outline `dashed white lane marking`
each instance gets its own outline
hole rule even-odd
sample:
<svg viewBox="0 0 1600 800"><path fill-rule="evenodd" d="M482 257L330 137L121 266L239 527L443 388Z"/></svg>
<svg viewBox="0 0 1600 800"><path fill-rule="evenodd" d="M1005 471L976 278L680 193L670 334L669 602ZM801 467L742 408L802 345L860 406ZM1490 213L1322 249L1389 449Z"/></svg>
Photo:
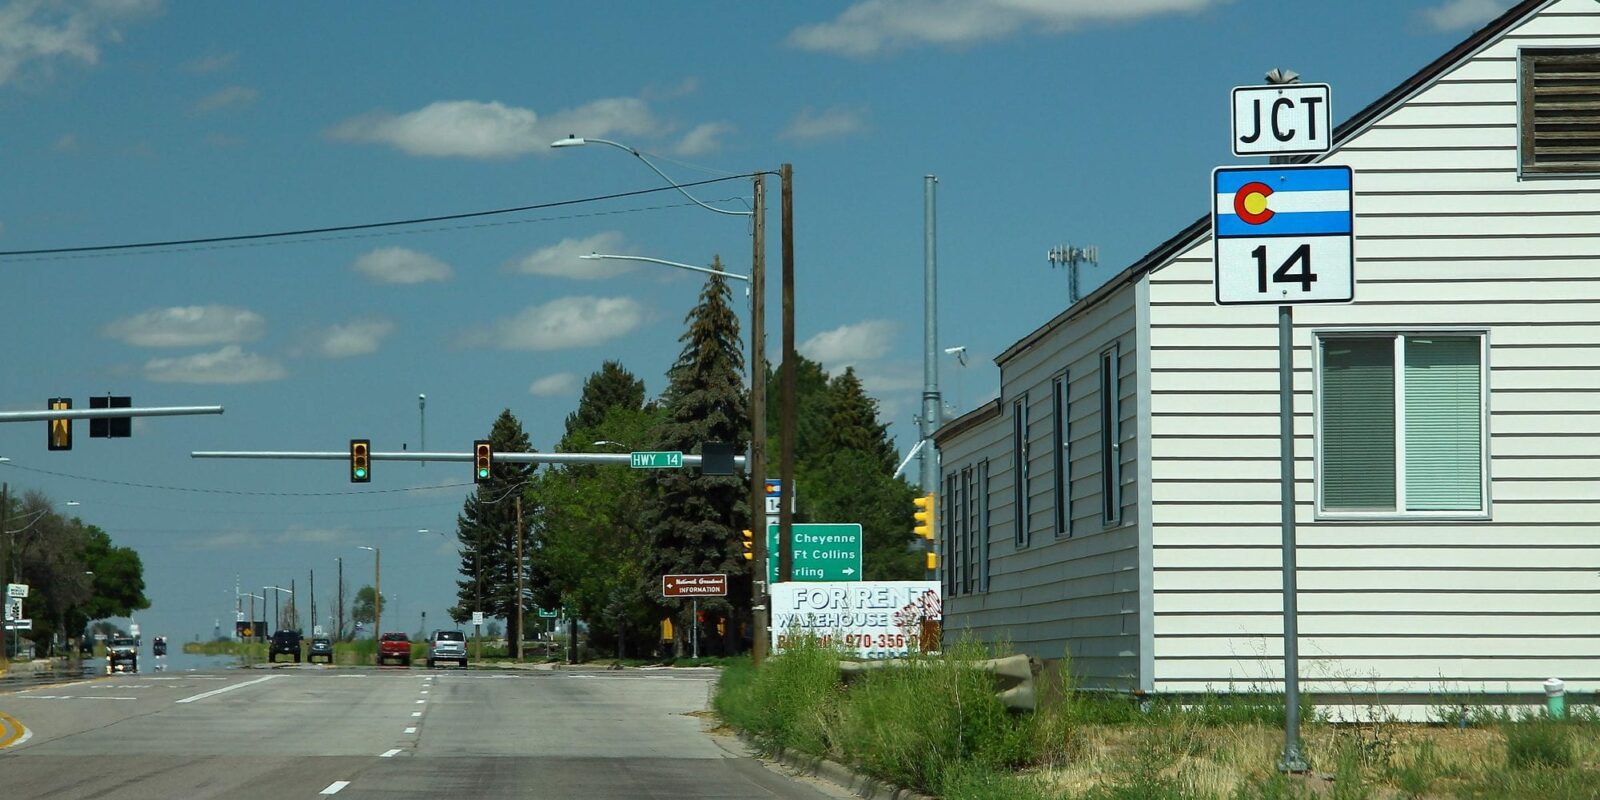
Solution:
<svg viewBox="0 0 1600 800"><path fill-rule="evenodd" d="M423 689L420 693L424 695L429 694L429 690Z"/></svg>
<svg viewBox="0 0 1600 800"><path fill-rule="evenodd" d="M403 730L407 734L415 734L417 727L408 727Z"/></svg>
<svg viewBox="0 0 1600 800"><path fill-rule="evenodd" d="M185 704L193 702L248 686L261 683L282 676L270 675L252 680L227 686L175 701L176 703Z"/></svg>
<svg viewBox="0 0 1600 800"><path fill-rule="evenodd" d="M335 781L319 793L322 795L332 795L337 793L350 784L350 781Z"/></svg>
<svg viewBox="0 0 1600 800"><path fill-rule="evenodd" d="M416 701L416 704L425 704L426 701L420 699Z"/></svg>
<svg viewBox="0 0 1600 800"><path fill-rule="evenodd" d="M401 749L395 748L380 754L379 757L387 758L392 757L401 752Z"/></svg>
<svg viewBox="0 0 1600 800"><path fill-rule="evenodd" d="M418 711L420 712L414 712L410 715L413 717L418 717L422 716L422 712Z"/></svg>
<svg viewBox="0 0 1600 800"><path fill-rule="evenodd" d="M367 676L363 674L340 674L333 677L340 678L366 678Z"/></svg>

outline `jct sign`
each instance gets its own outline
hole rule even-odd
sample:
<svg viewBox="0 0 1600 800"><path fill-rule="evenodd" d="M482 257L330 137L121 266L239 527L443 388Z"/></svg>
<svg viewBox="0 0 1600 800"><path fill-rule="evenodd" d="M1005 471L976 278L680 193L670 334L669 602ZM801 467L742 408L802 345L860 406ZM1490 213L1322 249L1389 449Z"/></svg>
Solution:
<svg viewBox="0 0 1600 800"><path fill-rule="evenodd" d="M727 574L683 574L683 575L663 575L662 595L667 598L721 597L727 595Z"/></svg>
<svg viewBox="0 0 1600 800"><path fill-rule="evenodd" d="M1309 154L1327 152L1331 147L1330 110L1330 87L1326 84L1283 84L1279 85L1237 87L1233 89L1233 151L1236 156Z"/></svg>
<svg viewBox="0 0 1600 800"><path fill-rule="evenodd" d="M938 581L888 581L884 582L780 583L771 585L773 653L779 653L798 638L810 636L826 644L839 644L863 658L892 658L939 649L942 608Z"/></svg>

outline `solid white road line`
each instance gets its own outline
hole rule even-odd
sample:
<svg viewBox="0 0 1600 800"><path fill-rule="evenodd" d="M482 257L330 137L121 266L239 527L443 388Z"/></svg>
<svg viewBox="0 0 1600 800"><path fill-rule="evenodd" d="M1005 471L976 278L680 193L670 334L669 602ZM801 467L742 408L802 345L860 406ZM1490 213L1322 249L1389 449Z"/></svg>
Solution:
<svg viewBox="0 0 1600 800"><path fill-rule="evenodd" d="M332 795L337 793L350 784L350 781L335 781L319 793L322 795Z"/></svg>
<svg viewBox="0 0 1600 800"><path fill-rule="evenodd" d="M396 748L386 751L378 756L386 758L392 757L401 752L402 749Z"/></svg>
<svg viewBox="0 0 1600 800"><path fill-rule="evenodd" d="M408 727L403 730L407 734L413 734L417 731L416 727Z"/></svg>
<svg viewBox="0 0 1600 800"><path fill-rule="evenodd" d="M260 683L283 676L275 675L271 675L227 686L175 701L176 703L184 704L193 702L248 686Z"/></svg>

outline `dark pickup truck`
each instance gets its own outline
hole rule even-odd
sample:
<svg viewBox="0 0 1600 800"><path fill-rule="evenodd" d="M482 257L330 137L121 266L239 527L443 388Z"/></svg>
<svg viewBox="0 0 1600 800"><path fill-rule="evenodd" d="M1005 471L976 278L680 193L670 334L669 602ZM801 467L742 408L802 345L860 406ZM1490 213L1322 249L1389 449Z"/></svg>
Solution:
<svg viewBox="0 0 1600 800"><path fill-rule="evenodd" d="M388 632L380 636L377 658L378 665L382 666L388 661L393 661L402 666L409 667L411 662L411 644L407 634L403 632Z"/></svg>

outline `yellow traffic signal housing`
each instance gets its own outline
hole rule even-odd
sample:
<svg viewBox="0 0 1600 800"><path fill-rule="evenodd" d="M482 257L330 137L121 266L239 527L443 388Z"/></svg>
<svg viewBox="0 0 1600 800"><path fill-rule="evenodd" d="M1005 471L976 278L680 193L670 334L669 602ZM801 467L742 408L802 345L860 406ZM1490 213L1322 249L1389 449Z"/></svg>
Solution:
<svg viewBox="0 0 1600 800"><path fill-rule="evenodd" d="M365 439L351 439L350 444L350 482L355 483L363 483L370 482L370 441Z"/></svg>
<svg viewBox="0 0 1600 800"><path fill-rule="evenodd" d="M930 551L931 552L926 553L926 571L937 571L938 558L938 554Z"/></svg>
<svg viewBox="0 0 1600 800"><path fill-rule="evenodd" d="M745 560L754 560L753 543L754 539L752 530L746 529L742 531L743 556Z"/></svg>
<svg viewBox="0 0 1600 800"><path fill-rule="evenodd" d="M935 493L929 493L912 500L917 509L913 515L916 524L913 529L915 534L930 541L935 538Z"/></svg>
<svg viewBox="0 0 1600 800"><path fill-rule="evenodd" d="M48 450L53 451L72 450L72 420L65 418L60 419L52 419L47 422L47 440ZM71 398L49 398L47 405L50 410L69 410L72 406Z"/></svg>
<svg viewBox="0 0 1600 800"><path fill-rule="evenodd" d="M491 478L493 454L491 441L486 440L476 440L474 444L475 483L480 484L488 483Z"/></svg>

